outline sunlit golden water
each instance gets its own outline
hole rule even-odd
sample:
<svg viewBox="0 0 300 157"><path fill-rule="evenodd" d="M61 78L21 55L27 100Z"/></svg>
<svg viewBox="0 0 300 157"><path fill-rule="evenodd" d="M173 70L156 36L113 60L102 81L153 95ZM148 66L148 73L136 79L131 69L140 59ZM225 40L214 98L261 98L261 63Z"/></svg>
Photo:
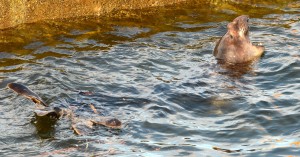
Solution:
<svg viewBox="0 0 300 157"><path fill-rule="evenodd" d="M121 16L103 17L86 17L75 19L55 20L23 25L0 31L0 69L1 73L0 140L0 155L5 156L47 156L51 155L86 156L97 156L113 154L120 156L199 156L203 155L208 156L250 156L299 155L299 150L300 86L299 82L300 44L300 11L299 2L279 2L272 4L264 2L236 2L204 4L199 3L178 5L174 6L132 11L124 10L115 13ZM70 128L70 122L66 117L60 120L54 125L49 127L32 122L34 104L25 98L18 96L5 86L10 82L18 82L26 85L42 97L48 104L65 108L78 108L79 115L86 116L87 104L93 103L101 115L117 117L125 124L121 130L114 130L99 126L94 129L92 133L84 136L77 136ZM238 67L230 70L219 65L212 54L215 43L226 31L226 24L240 14L250 14L250 37L253 42L262 42L266 48L265 56L248 67ZM80 95L79 91L89 91L92 95Z"/></svg>

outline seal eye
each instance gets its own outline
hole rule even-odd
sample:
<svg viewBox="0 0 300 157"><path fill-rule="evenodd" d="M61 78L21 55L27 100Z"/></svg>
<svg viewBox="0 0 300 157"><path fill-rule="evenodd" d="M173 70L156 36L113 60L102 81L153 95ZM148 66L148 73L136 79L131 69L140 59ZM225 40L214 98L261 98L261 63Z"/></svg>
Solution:
<svg viewBox="0 0 300 157"><path fill-rule="evenodd" d="M249 22L249 18L247 18L247 22Z"/></svg>
<svg viewBox="0 0 300 157"><path fill-rule="evenodd" d="M230 35L230 38L233 39L233 37L234 36Z"/></svg>

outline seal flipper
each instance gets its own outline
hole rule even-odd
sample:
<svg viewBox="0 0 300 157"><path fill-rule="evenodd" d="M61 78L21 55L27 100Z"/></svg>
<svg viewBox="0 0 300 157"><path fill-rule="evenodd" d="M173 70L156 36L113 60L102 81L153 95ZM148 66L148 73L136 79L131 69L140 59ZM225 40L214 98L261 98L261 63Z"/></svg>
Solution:
<svg viewBox="0 0 300 157"><path fill-rule="evenodd" d="M34 103L44 105L42 106L48 107L48 105L41 100L41 98L32 97L30 98Z"/></svg>
<svg viewBox="0 0 300 157"><path fill-rule="evenodd" d="M33 92L28 88L25 86L21 84L15 83L10 83L6 86L11 89L17 93L33 101L34 103L43 105L44 106L48 107L48 106L37 94Z"/></svg>

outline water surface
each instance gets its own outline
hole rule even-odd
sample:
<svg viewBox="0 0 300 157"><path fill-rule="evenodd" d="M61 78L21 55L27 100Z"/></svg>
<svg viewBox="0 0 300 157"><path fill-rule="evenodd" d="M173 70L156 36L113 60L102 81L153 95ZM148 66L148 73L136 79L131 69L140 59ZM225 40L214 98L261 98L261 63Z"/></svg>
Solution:
<svg viewBox="0 0 300 157"><path fill-rule="evenodd" d="M298 1L288 3L272 5L261 3L253 7L247 3L225 3L219 7L205 7L200 4L190 4L133 11L119 11L120 17L87 17L76 19L54 20L22 25L17 27L0 31L1 104L0 109L0 154L4 156L57 156L61 155L76 156L96 156L107 155L128 156L268 156L299 155L300 100L299 96L300 88L300 51L300 6ZM35 105L30 101L14 93L5 86L10 82L18 82L26 85L41 96L49 105L65 107L77 107L84 112L88 109L87 104L94 104L101 115L117 117L125 124L121 130L116 130L98 126L89 135L77 136L70 128L70 122L66 117L53 124L37 124L33 121ZM216 41L226 32L226 24L241 14L250 14L250 37L253 42L262 42L266 48L264 56L250 66L228 69L218 64L212 54ZM80 91L93 93L90 95L80 95ZM243 7L242 11L231 6Z"/></svg>

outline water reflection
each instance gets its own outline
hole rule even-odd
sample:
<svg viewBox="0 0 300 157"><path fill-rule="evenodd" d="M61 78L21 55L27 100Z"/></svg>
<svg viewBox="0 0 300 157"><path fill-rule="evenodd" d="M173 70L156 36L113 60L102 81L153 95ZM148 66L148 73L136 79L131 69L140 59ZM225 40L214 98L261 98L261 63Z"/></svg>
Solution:
<svg viewBox="0 0 300 157"><path fill-rule="evenodd" d="M36 128L37 134L39 137L43 139L54 138L55 134L55 125L57 120L54 119L46 116L42 117L40 117L36 116L35 119L32 120L32 124L34 124Z"/></svg>
<svg viewBox="0 0 300 157"><path fill-rule="evenodd" d="M252 74L254 73L253 68L253 64L257 63L255 61L254 63L252 62L248 63L236 64L225 63L224 61L218 61L219 67L222 68L217 70L219 74L225 75L236 79L240 79L243 75L248 74Z"/></svg>
<svg viewBox="0 0 300 157"><path fill-rule="evenodd" d="M215 9L210 9L195 5L178 6L162 9L158 17L152 14L142 15L135 22L124 18L101 19L93 17L86 19L72 19L68 21L50 21L20 26L0 32L3 39L0 47L1 81L0 98L3 105L0 106L1 140L1 154L7 156L17 153L29 155L71 155L84 156L117 154L115 155L168 156L183 155L190 156L209 155L213 156L240 155L250 156L265 155L299 155L299 131L298 127L299 111L299 59L298 51L300 43L298 39L299 13L297 7L280 9L262 3L261 7L255 8L245 2L244 6L238 3L243 10L231 8L228 2L226 8L243 15L247 10L253 18L250 30L252 39L256 42L263 42L267 50L261 59L249 65L235 66L218 63L212 54L215 43L224 33L226 24L237 15ZM19 82L25 84L43 98L48 104L79 108L82 113L88 115L86 104L93 104L101 116L112 115L127 124L118 131L99 126L95 128L91 134L84 136L76 136L70 128L70 121L63 119L47 126L43 119L36 124L31 122L34 106L31 102L10 92L5 86L10 82ZM24 119L15 118L16 114ZM21 144L23 149L19 149Z"/></svg>

